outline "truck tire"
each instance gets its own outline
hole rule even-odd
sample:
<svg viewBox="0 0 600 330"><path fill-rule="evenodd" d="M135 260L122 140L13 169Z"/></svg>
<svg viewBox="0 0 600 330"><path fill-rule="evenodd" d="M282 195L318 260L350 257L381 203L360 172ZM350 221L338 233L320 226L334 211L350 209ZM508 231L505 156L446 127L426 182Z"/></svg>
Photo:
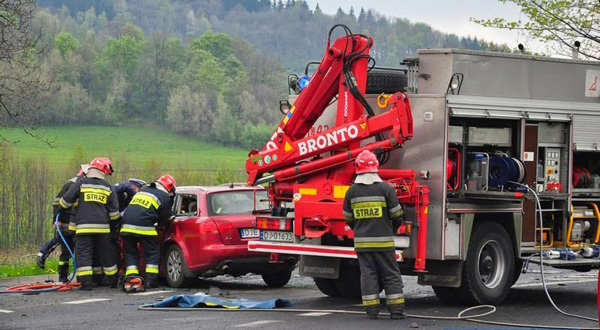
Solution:
<svg viewBox="0 0 600 330"><path fill-rule="evenodd" d="M324 294L330 297L340 297L341 293L340 292L336 286L335 281L337 281L333 279L319 278L313 278L315 284L320 291Z"/></svg>
<svg viewBox="0 0 600 330"><path fill-rule="evenodd" d="M284 269L274 273L270 273L262 274L261 276L263 280L267 285L268 286L272 288L279 288L285 286L289 281L291 277L292 272L288 269Z"/></svg>
<svg viewBox="0 0 600 330"><path fill-rule="evenodd" d="M403 92L408 84L408 80L407 76L404 72L391 70L380 70L374 69L369 72L367 77L366 94L375 94L388 93Z"/></svg>
<svg viewBox="0 0 600 330"><path fill-rule="evenodd" d="M467 259L463 268L460 292L461 300L468 304L487 304L498 305L503 301L513 283L514 276L515 258L514 249L510 238L506 230L497 223L486 221L477 226L472 234L467 254Z"/></svg>
<svg viewBox="0 0 600 330"><path fill-rule="evenodd" d="M459 289L457 288L437 286L432 286L433 289L435 294L438 298L438 299L444 303L455 304L461 302L461 300L459 297Z"/></svg>
<svg viewBox="0 0 600 330"><path fill-rule="evenodd" d="M341 297L350 298L361 298L360 273L360 269L356 260L344 259L340 261L340 271L338 279L335 280L335 285L340 294Z"/></svg>
<svg viewBox="0 0 600 330"><path fill-rule="evenodd" d="M180 248L176 244L172 244L169 248L165 257L166 267L166 279L170 287L178 288L192 286L197 279L195 278L188 277L185 275L190 273L184 256Z"/></svg>
<svg viewBox="0 0 600 330"><path fill-rule="evenodd" d="M511 288L517 282L520 277L522 270L523 264L523 260L518 259L515 263L515 266L513 276L511 283Z"/></svg>

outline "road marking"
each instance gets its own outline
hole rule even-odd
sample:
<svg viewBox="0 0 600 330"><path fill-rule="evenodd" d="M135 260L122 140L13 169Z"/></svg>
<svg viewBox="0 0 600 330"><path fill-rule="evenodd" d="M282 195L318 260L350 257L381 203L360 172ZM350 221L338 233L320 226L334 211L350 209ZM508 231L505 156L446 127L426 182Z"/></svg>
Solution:
<svg viewBox="0 0 600 330"><path fill-rule="evenodd" d="M237 325L235 326L238 327L247 327L251 328L255 327L259 327L263 325L275 323L280 323L285 321L275 320L261 320L259 321L251 322L243 324Z"/></svg>
<svg viewBox="0 0 600 330"><path fill-rule="evenodd" d="M585 280L571 280L567 281L551 282L546 282L547 287L551 285L570 284L586 283L591 282L597 282L597 279L587 279ZM541 281L538 283L534 283L518 284L513 286L513 288L528 287L543 286L543 282L542 284Z"/></svg>
<svg viewBox="0 0 600 330"><path fill-rule="evenodd" d="M71 301L63 302L60 304L83 304L97 302L104 301L108 301L112 299L106 298L94 298L92 299L87 299Z"/></svg>
<svg viewBox="0 0 600 330"><path fill-rule="evenodd" d="M13 313L13 311L0 309L0 313Z"/></svg>
<svg viewBox="0 0 600 330"><path fill-rule="evenodd" d="M330 315L333 313L321 312L308 312L310 313L297 314L297 316L303 316L316 317L328 315Z"/></svg>
<svg viewBox="0 0 600 330"><path fill-rule="evenodd" d="M170 293L175 291L173 290L167 290L163 291L152 291L142 292L130 294L130 295L135 296L144 296L157 294L166 293Z"/></svg>

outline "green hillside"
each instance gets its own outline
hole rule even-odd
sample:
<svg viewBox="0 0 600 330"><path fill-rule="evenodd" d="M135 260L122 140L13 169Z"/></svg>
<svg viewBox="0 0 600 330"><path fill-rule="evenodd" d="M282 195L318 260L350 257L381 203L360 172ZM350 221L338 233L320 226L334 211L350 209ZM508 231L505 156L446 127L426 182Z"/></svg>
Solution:
<svg viewBox="0 0 600 330"><path fill-rule="evenodd" d="M41 135L51 141L53 147L29 136L20 129L8 129L2 130L2 135L10 141L17 141L11 145L20 158L46 159L53 166L60 166L66 164L75 158L90 159L97 156L105 156L111 158L117 170L119 166L119 160L126 160L131 168L139 168L150 162L156 162L164 169L176 168L187 169L222 169L243 170L248 150L221 146L178 135L165 131L145 128L125 127L67 126L63 127L41 127L34 132Z"/></svg>

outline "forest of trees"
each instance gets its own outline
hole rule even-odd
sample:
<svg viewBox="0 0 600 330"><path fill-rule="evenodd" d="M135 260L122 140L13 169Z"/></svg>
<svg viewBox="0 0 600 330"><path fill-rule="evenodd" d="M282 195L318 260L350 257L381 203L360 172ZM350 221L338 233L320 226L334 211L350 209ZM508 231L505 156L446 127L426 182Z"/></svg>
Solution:
<svg viewBox="0 0 600 330"><path fill-rule="evenodd" d="M395 66L406 56L414 55L419 48L436 47L451 47L508 51L507 47L436 31L426 24L412 23L408 20L388 18L372 10L350 8L347 13L340 8L335 16L324 14L318 6L312 10L304 0L265 0L92 0L39 0L40 9L33 20L34 25L40 32L40 63L43 74L55 87L46 105L39 111L39 125L75 125L98 124L126 126L168 127L175 132L246 148L263 146L281 116L277 108L278 100L286 97L286 73L301 71L307 61L320 59L324 50L327 32L336 23L346 24L354 31L371 35L376 43L371 53L378 65Z"/></svg>

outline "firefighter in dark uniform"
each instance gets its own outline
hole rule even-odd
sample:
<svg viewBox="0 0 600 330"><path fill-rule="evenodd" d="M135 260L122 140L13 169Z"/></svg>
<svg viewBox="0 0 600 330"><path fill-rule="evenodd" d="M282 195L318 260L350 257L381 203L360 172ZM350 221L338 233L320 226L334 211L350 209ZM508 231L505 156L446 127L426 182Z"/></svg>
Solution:
<svg viewBox="0 0 600 330"><path fill-rule="evenodd" d="M53 201L53 226L54 228L57 215L60 229L66 242L71 250L72 252L74 249L73 238L73 233L68 230L72 209L71 207L65 211L60 212L62 209L59 204L60 199L76 181L81 180L84 176L88 166L87 164L82 164L78 174L65 183ZM45 244L38 254L37 261L38 266L43 269L44 267L45 261L50 253L59 245L61 246L61 252L59 256L58 270L59 276L59 282L68 283L69 260L71 256L65 244L56 231L54 238Z"/></svg>
<svg viewBox="0 0 600 330"><path fill-rule="evenodd" d="M117 184L116 183L114 187L117 194L119 205L119 210L122 214L127 206L131 201L134 195L142 189L147 183L143 180L133 178L129 178L128 181L124 181Z"/></svg>
<svg viewBox="0 0 600 330"><path fill-rule="evenodd" d="M139 179L131 178L114 185L114 190L117 195L119 206L119 211L121 216L135 194L146 185L145 181ZM111 227L112 241L115 246L115 250L117 261L117 265L119 270L123 269L124 262L123 247L122 240L119 236L119 230L121 223L113 222Z"/></svg>
<svg viewBox="0 0 600 330"><path fill-rule="evenodd" d="M361 273L361 290L363 306L369 318L377 318L380 308L379 294L381 290L378 283L382 283L385 290L387 305L392 319L405 319L404 306L403 285L398 264L396 260L395 247L393 237L394 229L399 227L403 212L394 189L389 185L383 182L377 173L379 164L375 155L369 151L363 151L357 156L355 164L355 171L357 175L354 183L346 193L343 206L343 214L347 223L354 231L354 246L357 256Z"/></svg>
<svg viewBox="0 0 600 330"><path fill-rule="evenodd" d="M112 187L105 179L105 175L112 175L113 169L111 161L106 158L96 158L89 163L90 167L85 178L75 183L60 200L60 207L67 209L77 202L77 213L75 219L75 235L77 270L76 269L77 278L82 290L91 290L93 286L92 279L93 271L92 264L95 253L99 259L107 282L112 288L117 286L117 268L114 247L110 240L110 222L120 219L117 196Z"/></svg>
<svg viewBox="0 0 600 330"><path fill-rule="evenodd" d="M142 291L146 288L154 288L158 286L159 259L160 255L158 236L156 226L166 224L172 216L171 207L171 196L175 194L176 184L172 176L167 174L162 176L155 182L144 188L134 196L123 215L120 233L124 241L126 270L123 286L124 291L129 292ZM138 242L142 245L146 262L144 282L139 275L138 267L139 257Z"/></svg>

